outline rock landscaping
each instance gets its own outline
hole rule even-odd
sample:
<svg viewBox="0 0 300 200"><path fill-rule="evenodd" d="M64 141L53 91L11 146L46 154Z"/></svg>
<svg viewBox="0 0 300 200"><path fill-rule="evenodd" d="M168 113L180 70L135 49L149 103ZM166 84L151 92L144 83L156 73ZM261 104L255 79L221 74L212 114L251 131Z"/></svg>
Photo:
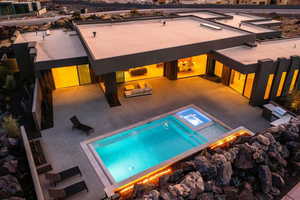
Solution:
<svg viewBox="0 0 300 200"><path fill-rule="evenodd" d="M11 137L8 132L1 128L0 133L0 199L11 200L23 200L27 199L29 200L35 198L29 198L34 196L34 189L32 184L31 175L30 175L25 153L22 144L21 140L19 138Z"/></svg>
<svg viewBox="0 0 300 200"><path fill-rule="evenodd" d="M240 136L237 140L216 149L207 149L192 157L173 166L173 174L161 176L158 183L152 183L141 185L135 185L133 191L130 196L124 199L155 200L182 200L186 199L191 200L232 200L236 199L245 200L265 200L280 199L285 194L280 191L286 191L287 183L291 180L299 179L300 165L300 117L291 120L288 124L276 127L272 127L253 136Z"/></svg>

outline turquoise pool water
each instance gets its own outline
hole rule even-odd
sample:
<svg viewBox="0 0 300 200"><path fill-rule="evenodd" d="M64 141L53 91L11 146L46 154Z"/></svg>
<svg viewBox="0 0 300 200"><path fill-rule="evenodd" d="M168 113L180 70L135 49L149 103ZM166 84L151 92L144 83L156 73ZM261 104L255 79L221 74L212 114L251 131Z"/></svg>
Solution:
<svg viewBox="0 0 300 200"><path fill-rule="evenodd" d="M103 139L91 143L93 147L116 182L120 182L159 164L191 149L207 142L207 139L199 134L171 115L157 120L155 120L150 122L119 133Z"/></svg>

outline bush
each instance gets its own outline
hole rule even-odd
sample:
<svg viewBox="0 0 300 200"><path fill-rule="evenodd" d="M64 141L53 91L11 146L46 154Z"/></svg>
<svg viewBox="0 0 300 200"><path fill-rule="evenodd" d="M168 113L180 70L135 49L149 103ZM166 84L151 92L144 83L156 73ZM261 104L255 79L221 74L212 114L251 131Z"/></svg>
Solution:
<svg viewBox="0 0 300 200"><path fill-rule="evenodd" d="M8 75L7 74L5 83L4 88L8 90L14 90L16 86L16 81L15 83L14 76L12 75Z"/></svg>
<svg viewBox="0 0 300 200"><path fill-rule="evenodd" d="M14 138L19 137L20 135L20 130L19 125L16 119L13 118L12 115L10 115L3 118L2 126L7 132L9 137Z"/></svg>

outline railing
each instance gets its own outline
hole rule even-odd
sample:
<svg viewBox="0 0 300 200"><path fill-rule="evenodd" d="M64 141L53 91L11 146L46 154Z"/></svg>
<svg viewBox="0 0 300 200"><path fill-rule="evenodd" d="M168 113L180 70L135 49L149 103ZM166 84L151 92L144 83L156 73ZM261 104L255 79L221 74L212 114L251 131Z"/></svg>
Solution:
<svg viewBox="0 0 300 200"><path fill-rule="evenodd" d="M32 153L28 138L24 127L22 125L21 127L21 134L28 161L31 174L33 181L36 194L38 200L45 200L45 199L42 188L40 182L39 177Z"/></svg>

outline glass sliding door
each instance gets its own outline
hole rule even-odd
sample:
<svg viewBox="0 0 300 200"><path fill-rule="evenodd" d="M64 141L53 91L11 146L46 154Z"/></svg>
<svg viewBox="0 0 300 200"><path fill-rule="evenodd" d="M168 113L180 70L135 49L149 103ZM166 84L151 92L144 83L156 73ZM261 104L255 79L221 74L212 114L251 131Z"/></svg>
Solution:
<svg viewBox="0 0 300 200"><path fill-rule="evenodd" d="M53 68L51 69L55 85L56 88L62 88L76 86L80 85L89 84L91 83L91 78L89 66L88 64L84 64L86 65L81 65L75 66L77 65L72 66L68 66Z"/></svg>
<svg viewBox="0 0 300 200"><path fill-rule="evenodd" d="M250 73L252 74L247 74L247 75L244 91L244 96L248 98L252 97L251 96L253 85L255 77L255 73Z"/></svg>
<svg viewBox="0 0 300 200"><path fill-rule="evenodd" d="M246 74L243 74L237 71L233 70L232 69L231 73L229 86L238 92L238 93L243 94L246 78Z"/></svg>
<svg viewBox="0 0 300 200"><path fill-rule="evenodd" d="M89 65L87 64L83 65L78 65L77 68L78 72L79 80L80 85L89 84L91 83L91 79Z"/></svg>
<svg viewBox="0 0 300 200"><path fill-rule="evenodd" d="M202 55L191 57L180 59L178 61L178 78L181 78L195 76L205 74L206 72L207 55L205 54L203 55Z"/></svg>
<svg viewBox="0 0 300 200"><path fill-rule="evenodd" d="M79 81L77 71L77 66L70 66L66 67L62 67L56 68L51 69L52 72L55 85L56 88L63 88L67 87L78 86L79 85Z"/></svg>
<svg viewBox="0 0 300 200"><path fill-rule="evenodd" d="M116 74L116 82L119 83L124 83L125 81L125 72L123 71L117 71Z"/></svg>

